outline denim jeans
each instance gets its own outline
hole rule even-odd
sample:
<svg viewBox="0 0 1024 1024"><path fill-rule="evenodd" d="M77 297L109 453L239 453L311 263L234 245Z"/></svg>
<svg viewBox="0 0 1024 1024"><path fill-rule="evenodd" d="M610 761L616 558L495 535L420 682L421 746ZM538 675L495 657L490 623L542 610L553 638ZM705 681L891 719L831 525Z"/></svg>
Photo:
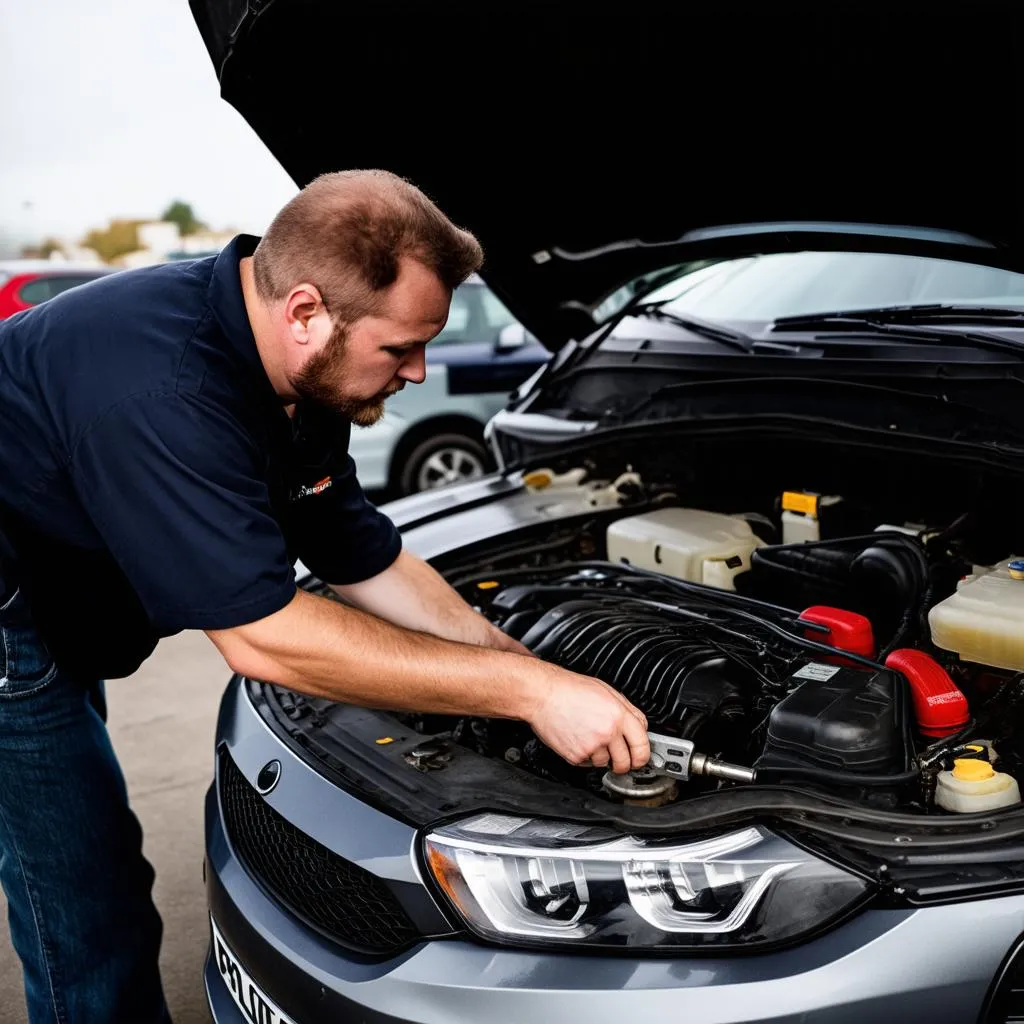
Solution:
<svg viewBox="0 0 1024 1024"><path fill-rule="evenodd" d="M22 963L29 1018L32 1024L166 1024L169 1020L157 967L162 925L151 897L154 872L141 853L142 831L128 804L126 786L107 733L101 683L83 683L57 669L34 629L26 602L17 592L0 609L0 882L8 898L11 938Z"/></svg>

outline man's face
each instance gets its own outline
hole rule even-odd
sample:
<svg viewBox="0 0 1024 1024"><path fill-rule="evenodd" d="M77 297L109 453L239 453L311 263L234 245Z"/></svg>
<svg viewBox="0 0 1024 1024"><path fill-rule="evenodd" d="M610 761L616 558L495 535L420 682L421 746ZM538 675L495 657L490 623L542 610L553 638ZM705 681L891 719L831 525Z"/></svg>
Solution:
<svg viewBox="0 0 1024 1024"><path fill-rule="evenodd" d="M298 396L336 410L358 426L370 426L382 417L386 398L402 389L407 382L421 383L425 376L425 346L445 325L452 295L431 271L413 259L405 258L401 260L398 278L387 291L380 311L347 324L334 323L329 336L319 349L310 355L292 379L292 384Z"/></svg>

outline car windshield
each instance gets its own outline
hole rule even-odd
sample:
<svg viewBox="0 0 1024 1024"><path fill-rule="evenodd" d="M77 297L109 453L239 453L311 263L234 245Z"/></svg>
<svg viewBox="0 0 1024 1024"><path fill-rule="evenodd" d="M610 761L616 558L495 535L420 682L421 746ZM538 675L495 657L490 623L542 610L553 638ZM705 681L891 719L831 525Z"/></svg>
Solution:
<svg viewBox="0 0 1024 1024"><path fill-rule="evenodd" d="M762 255L721 261L685 272L643 298L643 304L663 304L662 309L682 317L690 315L706 320L773 321L779 318L855 309L938 303L998 307L1024 307L1024 274L956 261L904 255L854 252L803 252Z"/></svg>

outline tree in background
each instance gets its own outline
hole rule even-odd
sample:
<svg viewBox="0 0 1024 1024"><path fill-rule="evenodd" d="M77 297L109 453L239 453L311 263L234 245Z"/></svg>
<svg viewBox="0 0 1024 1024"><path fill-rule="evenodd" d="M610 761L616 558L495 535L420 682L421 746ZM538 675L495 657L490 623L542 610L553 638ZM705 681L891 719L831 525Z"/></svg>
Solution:
<svg viewBox="0 0 1024 1024"><path fill-rule="evenodd" d="M138 226L146 221L125 219L112 220L107 228L91 230L82 241L82 245L94 250L104 262L108 263L120 256L136 251L139 247L138 234Z"/></svg>
<svg viewBox="0 0 1024 1024"><path fill-rule="evenodd" d="M190 235L207 229L207 225L196 218L191 204L178 200L174 200L161 215L161 220L176 223L182 236Z"/></svg>

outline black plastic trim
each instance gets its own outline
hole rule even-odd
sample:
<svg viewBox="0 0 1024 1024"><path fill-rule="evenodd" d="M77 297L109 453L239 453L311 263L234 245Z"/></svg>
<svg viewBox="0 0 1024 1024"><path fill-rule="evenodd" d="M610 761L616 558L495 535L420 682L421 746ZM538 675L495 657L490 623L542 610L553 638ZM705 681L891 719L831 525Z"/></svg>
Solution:
<svg viewBox="0 0 1024 1024"><path fill-rule="evenodd" d="M316 1021L357 1020L366 1024L406 1024L403 1020L371 1010L326 988L287 957L280 954L264 940L233 901L215 871L208 871L206 888L208 907L231 951L255 983L297 1024L311 1024ZM351 959L351 954L345 950L345 956Z"/></svg>
<svg viewBox="0 0 1024 1024"><path fill-rule="evenodd" d="M383 880L350 862L345 862L348 869L366 876L393 901L393 909L405 917L409 935L405 940L380 949L373 949L348 941L313 920L261 876L260 872L238 848L231 828L226 821L223 794L225 761L251 791L254 798L263 801L257 789L246 780L225 746L220 747L216 764L217 801L226 840L233 855L248 877L275 906L285 911L297 921L352 957L362 962L371 963L391 959L424 940L403 906ZM266 811L275 818L280 818L291 829L303 836L308 843L322 849L327 857L342 861L346 859L324 847L299 829L267 804Z"/></svg>

